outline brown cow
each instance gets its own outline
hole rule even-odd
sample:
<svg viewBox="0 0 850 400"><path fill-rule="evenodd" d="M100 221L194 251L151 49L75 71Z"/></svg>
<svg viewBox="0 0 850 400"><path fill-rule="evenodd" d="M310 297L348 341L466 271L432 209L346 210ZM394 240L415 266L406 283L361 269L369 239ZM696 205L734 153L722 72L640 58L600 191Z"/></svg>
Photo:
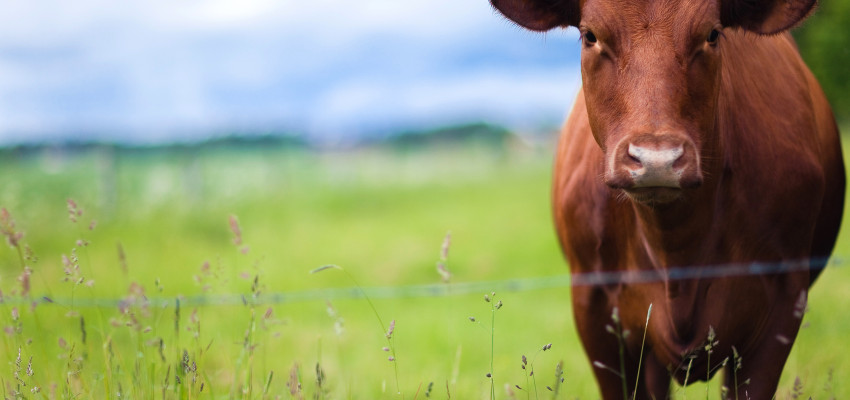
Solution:
<svg viewBox="0 0 850 400"><path fill-rule="evenodd" d="M808 290L833 249L843 210L845 177L837 127L822 90L801 59L787 30L809 15L816 0L490 0L509 19L529 29L541 31L575 25L582 34L581 66L583 87L562 132L555 163L553 200L557 231L574 277L655 274L659 279L643 283L627 279L572 288L575 321L604 399L623 399L625 390L637 399L668 398L671 377L682 383L712 375L726 360L725 383L728 398L771 399L800 324ZM796 267L767 274L716 276L719 265L760 262ZM619 339L605 330L616 308L623 328L633 333L624 339L625 383L612 371L620 371ZM649 304L653 305L643 349L641 343ZM674 266L692 273L684 278L670 275ZM706 351L710 330L714 335L710 357ZM739 368L733 360L736 351L742 359Z"/></svg>

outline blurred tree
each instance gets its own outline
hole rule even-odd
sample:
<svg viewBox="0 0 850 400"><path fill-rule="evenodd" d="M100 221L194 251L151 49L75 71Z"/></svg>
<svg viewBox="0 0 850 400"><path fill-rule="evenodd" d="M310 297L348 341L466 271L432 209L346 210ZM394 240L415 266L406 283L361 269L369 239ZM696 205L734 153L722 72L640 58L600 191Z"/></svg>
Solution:
<svg viewBox="0 0 850 400"><path fill-rule="evenodd" d="M803 57L819 81L831 103L834 112L840 124L850 124L850 0L821 0L815 13L798 29L793 32Z"/></svg>

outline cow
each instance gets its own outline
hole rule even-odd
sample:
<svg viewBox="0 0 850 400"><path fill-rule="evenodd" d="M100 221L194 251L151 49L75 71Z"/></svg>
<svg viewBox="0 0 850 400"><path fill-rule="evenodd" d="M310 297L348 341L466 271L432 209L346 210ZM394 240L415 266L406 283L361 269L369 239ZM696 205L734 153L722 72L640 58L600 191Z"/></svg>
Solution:
<svg viewBox="0 0 850 400"><path fill-rule="evenodd" d="M576 26L580 33L582 86L560 135L554 165L552 198L556 229L573 277L601 277L587 285L573 285L571 294L575 324L603 398L668 399L672 378L681 384L704 380L723 369L723 398L766 399L773 398L783 368L799 329L809 289L833 250L843 211L845 176L837 124L821 88L802 60L788 31L812 13L815 0L491 0L492 6L518 25L536 31ZM731 265L753 265L774 266L765 273L715 273ZM627 279L650 276L658 279Z"/></svg>

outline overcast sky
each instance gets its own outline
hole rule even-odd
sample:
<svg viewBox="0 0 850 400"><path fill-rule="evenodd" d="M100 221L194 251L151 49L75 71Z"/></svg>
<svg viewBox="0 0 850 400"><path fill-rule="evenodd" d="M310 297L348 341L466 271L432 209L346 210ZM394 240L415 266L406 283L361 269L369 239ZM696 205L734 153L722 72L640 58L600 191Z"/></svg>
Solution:
<svg viewBox="0 0 850 400"><path fill-rule="evenodd" d="M577 32L570 30L540 34L523 31L494 12L486 0L317 0L305 1L283 0L168 0L33 0L29 1L4 1L0 21L0 143L16 143L42 140L94 138L128 142L151 142L194 139L210 135L288 131L330 141L403 129L417 129L464 122L487 121L523 130L559 122L565 115L579 84Z"/></svg>

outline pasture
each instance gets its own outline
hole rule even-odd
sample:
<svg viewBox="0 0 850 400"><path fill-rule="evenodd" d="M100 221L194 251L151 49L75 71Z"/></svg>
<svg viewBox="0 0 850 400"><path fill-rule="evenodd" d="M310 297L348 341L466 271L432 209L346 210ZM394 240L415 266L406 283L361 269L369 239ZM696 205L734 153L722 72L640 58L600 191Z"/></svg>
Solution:
<svg viewBox="0 0 850 400"><path fill-rule="evenodd" d="M535 149L516 144L501 148L469 143L404 150L370 149L319 153L282 148L117 152L107 147L79 153L49 150L25 157L8 154L0 161L0 206L10 213L3 221L4 235L24 232L17 246L0 246L1 385L4 398L155 398L490 399L492 382L496 399L592 399L598 397L589 366L572 325L567 268L556 242L549 207L551 146ZM801 331L785 371L777 398L850 398L846 338L850 328L850 231L847 213L833 262L813 288ZM674 390L675 399L718 397L719 382ZM447 231L452 233L444 263L451 275L446 284L436 268ZM310 272L330 264L342 267Z"/></svg>

